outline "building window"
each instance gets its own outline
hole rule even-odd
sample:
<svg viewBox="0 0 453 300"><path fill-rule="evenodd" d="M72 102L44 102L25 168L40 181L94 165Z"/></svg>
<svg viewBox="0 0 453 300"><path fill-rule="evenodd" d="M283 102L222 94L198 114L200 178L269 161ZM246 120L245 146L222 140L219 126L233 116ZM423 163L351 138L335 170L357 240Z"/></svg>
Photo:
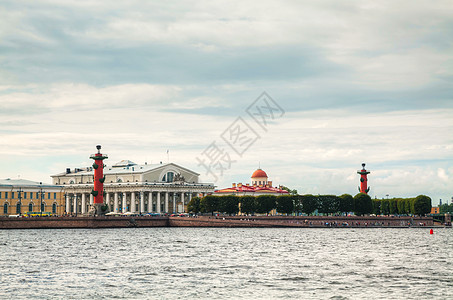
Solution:
<svg viewBox="0 0 453 300"><path fill-rule="evenodd" d="M11 194L11 199L14 199L15 195L15 193L13 191Z"/></svg>
<svg viewBox="0 0 453 300"><path fill-rule="evenodd" d="M30 192L30 199L33 199L33 192Z"/></svg>
<svg viewBox="0 0 453 300"><path fill-rule="evenodd" d="M57 204L55 203L53 203L52 208L52 213L55 214L57 213Z"/></svg>
<svg viewBox="0 0 453 300"><path fill-rule="evenodd" d="M168 172L163 176L162 180L163 182L167 182L168 183L173 182L174 178L174 173L172 172Z"/></svg>
<svg viewBox="0 0 453 300"><path fill-rule="evenodd" d="M27 197L27 192L24 192L24 197L22 198L26 199Z"/></svg>
<svg viewBox="0 0 453 300"><path fill-rule="evenodd" d="M8 214L8 203L5 203L4 206L4 214Z"/></svg>
<svg viewBox="0 0 453 300"><path fill-rule="evenodd" d="M51 193L48 193L48 199L51 199Z"/></svg>
<svg viewBox="0 0 453 300"><path fill-rule="evenodd" d="M45 211L45 204L43 201L41 204L41 211Z"/></svg>
<svg viewBox="0 0 453 300"><path fill-rule="evenodd" d="M36 199L39 199L39 192L36 192Z"/></svg>
<svg viewBox="0 0 453 300"><path fill-rule="evenodd" d="M57 197L57 193L54 193L54 199L55 201Z"/></svg>
<svg viewBox="0 0 453 300"><path fill-rule="evenodd" d="M2 196L2 192L0 192L0 200Z"/></svg>
<svg viewBox="0 0 453 300"><path fill-rule="evenodd" d="M33 203L29 203L29 211L32 212L33 210Z"/></svg>
<svg viewBox="0 0 453 300"><path fill-rule="evenodd" d="M21 214L21 204L19 201L16 206L16 214Z"/></svg>
<svg viewBox="0 0 453 300"><path fill-rule="evenodd" d="M9 198L8 197L8 192L5 192L5 199Z"/></svg>

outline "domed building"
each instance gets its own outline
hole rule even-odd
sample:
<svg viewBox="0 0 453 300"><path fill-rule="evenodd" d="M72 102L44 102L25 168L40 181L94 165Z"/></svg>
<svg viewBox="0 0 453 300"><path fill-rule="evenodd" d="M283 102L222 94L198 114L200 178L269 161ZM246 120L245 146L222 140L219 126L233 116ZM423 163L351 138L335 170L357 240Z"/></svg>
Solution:
<svg viewBox="0 0 453 300"><path fill-rule="evenodd" d="M214 194L219 195L236 195L241 196L250 195L254 196L265 195L270 195L268 194L277 195L288 194L289 191L283 190L281 186L277 187L273 187L272 182L268 180L268 176L266 172L260 168L253 172L251 179L251 184L233 183L232 187L218 190L215 190Z"/></svg>
<svg viewBox="0 0 453 300"><path fill-rule="evenodd" d="M268 183L268 177L266 173L266 172L261 169L256 169L258 170L254 171L251 177L251 184L254 185L267 185Z"/></svg>

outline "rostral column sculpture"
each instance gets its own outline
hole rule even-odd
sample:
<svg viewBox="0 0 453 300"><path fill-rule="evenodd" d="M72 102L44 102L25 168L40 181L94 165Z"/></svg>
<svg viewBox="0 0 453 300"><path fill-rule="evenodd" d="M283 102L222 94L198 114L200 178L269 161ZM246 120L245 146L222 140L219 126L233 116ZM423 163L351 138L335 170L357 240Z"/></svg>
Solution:
<svg viewBox="0 0 453 300"><path fill-rule="evenodd" d="M103 174L104 165L103 160L108 158L108 156L100 153L101 145L96 146L98 153L92 155L89 157L95 161L92 166L94 170L94 188L91 193L94 197L94 202L93 200L95 210L95 214L99 215L106 212L106 210L102 211L101 207L104 205L104 190L103 185L105 180L105 176Z"/></svg>
<svg viewBox="0 0 453 300"><path fill-rule="evenodd" d="M370 187L367 187L367 176L370 172L365 169L365 163L362 163L362 170L356 172L361 175L360 182L361 180L361 185L359 188L359 192L362 193L368 194Z"/></svg>

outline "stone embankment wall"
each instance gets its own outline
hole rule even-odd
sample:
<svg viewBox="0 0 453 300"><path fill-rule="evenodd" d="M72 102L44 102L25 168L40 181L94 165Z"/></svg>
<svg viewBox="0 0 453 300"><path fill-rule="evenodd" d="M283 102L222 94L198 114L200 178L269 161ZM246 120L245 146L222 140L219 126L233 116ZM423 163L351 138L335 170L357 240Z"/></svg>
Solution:
<svg viewBox="0 0 453 300"><path fill-rule="evenodd" d="M241 216L229 217L225 216L217 217L212 216L192 217L125 217L121 216L111 217L47 217L25 218L0 218L0 229L33 229L56 228L117 228L140 227L304 227L325 228L329 227L348 228L352 227L367 228L411 227L434 226L433 219L429 217L334 217L308 216L297 217L287 216Z"/></svg>
<svg viewBox="0 0 453 300"><path fill-rule="evenodd" d="M290 216L252 216L250 217L238 216L232 217L224 217L229 220L245 219L253 222L270 221L277 223L291 225L301 227L407 227L434 226L433 217L421 217L399 216L350 216L300 216L296 217Z"/></svg>
<svg viewBox="0 0 453 300"><path fill-rule="evenodd" d="M35 229L58 228L116 228L139 227L168 227L168 217L138 217L134 218L130 217L36 217L34 218L0 218L0 229Z"/></svg>
<svg viewBox="0 0 453 300"><path fill-rule="evenodd" d="M345 217L307 216L296 217L290 216L241 216L227 217L229 216L211 217L204 216L193 218L194 217L187 218L171 217L169 221L169 226L176 227L323 227L358 227L362 228L367 227L409 227L434 226L432 217L359 217L355 216L349 217Z"/></svg>

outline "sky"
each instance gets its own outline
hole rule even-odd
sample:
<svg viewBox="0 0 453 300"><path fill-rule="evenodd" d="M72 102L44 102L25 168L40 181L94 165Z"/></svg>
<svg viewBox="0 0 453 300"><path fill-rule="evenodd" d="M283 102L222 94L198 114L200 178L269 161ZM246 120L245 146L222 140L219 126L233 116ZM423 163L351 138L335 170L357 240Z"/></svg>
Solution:
<svg viewBox="0 0 453 300"><path fill-rule="evenodd" d="M200 173L202 182L212 182L219 188L229 187L234 182L248 183L254 170L261 166L275 185L285 185L303 194L357 194L360 181L357 172L365 162L369 173L370 197L411 197L423 194L430 196L435 204L453 200L453 5L448 1L138 1L46 0L0 2L0 178L20 178L51 183L50 176L66 169L91 165L90 157L98 143L109 157L107 166L126 158L139 164L171 161Z"/></svg>

